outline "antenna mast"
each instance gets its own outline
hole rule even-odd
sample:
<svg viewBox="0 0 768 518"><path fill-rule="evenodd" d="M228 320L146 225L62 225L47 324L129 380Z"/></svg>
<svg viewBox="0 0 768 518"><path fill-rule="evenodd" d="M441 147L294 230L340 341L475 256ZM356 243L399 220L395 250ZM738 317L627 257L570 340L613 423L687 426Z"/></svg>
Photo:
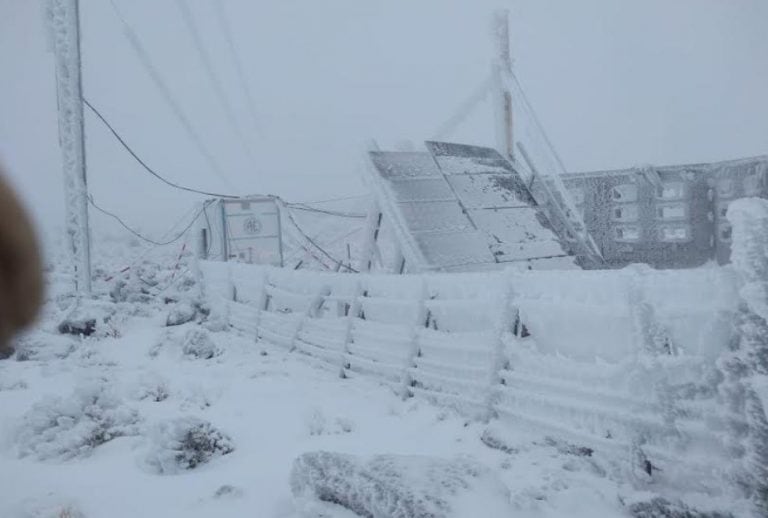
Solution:
<svg viewBox="0 0 768 518"><path fill-rule="evenodd" d="M79 0L47 0L45 4L49 41L55 56L59 130L59 142L62 154L66 213L65 224L66 237L73 260L76 292L88 295L91 291L91 273L87 183L86 178L86 161L84 137L84 122L82 96L82 72L80 46Z"/></svg>
<svg viewBox="0 0 768 518"><path fill-rule="evenodd" d="M509 12L506 8L494 12L492 23L492 38L495 52L492 64L492 84L495 124L496 146L498 151L514 161L513 109L511 93L508 88L506 79L512 74L512 62L510 50L509 27Z"/></svg>

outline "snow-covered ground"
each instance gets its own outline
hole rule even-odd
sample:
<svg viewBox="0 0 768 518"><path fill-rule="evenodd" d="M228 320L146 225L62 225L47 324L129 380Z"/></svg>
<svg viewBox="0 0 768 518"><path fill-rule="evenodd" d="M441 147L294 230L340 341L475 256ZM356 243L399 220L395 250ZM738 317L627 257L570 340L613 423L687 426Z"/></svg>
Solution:
<svg viewBox="0 0 768 518"><path fill-rule="evenodd" d="M360 516L473 517L490 516L554 517L677 516L654 511L655 490L630 482L617 458L498 421L489 424L471 420L419 398L404 400L389 386L363 377L344 379L307 356L247 337L205 318L186 260L176 266L176 250L132 261L142 250L107 241L98 252L97 301L87 304L86 314L99 316L95 334L85 338L59 334L56 327L65 318L74 302L68 294L67 278L55 264L49 267L49 301L39 326L20 338L16 356L0 362L0 516L10 518L141 517L347 517L359 516L327 500L358 510ZM704 509L724 509L740 515L728 502L703 498L690 503ZM170 315L194 318L188 323L167 327ZM128 263L133 269L115 276Z"/></svg>

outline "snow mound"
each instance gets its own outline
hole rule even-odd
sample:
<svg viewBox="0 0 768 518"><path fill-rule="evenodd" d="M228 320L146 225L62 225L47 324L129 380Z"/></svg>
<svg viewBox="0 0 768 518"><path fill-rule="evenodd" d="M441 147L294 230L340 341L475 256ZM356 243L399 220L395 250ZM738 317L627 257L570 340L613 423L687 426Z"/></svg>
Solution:
<svg viewBox="0 0 768 518"><path fill-rule="evenodd" d="M157 474L174 474L193 469L218 457L231 453L234 449L233 441L226 434L214 427L211 423L195 417L183 417L159 423L151 432L149 437L151 442L150 450L144 460L146 467L151 471Z"/></svg>
<svg viewBox="0 0 768 518"><path fill-rule="evenodd" d="M79 387L69 398L49 397L37 403L23 416L18 435L19 457L33 456L40 460L64 460L87 455L96 447L118 437L137 435L140 418L136 410L128 407L103 384L95 384Z"/></svg>
<svg viewBox="0 0 768 518"><path fill-rule="evenodd" d="M295 498L308 501L317 500L336 504L361 516L371 518L468 518L476 516L479 508L485 518L513 516L508 490L489 469L471 460L460 458L450 460L423 456L379 455L366 460L352 455L321 451L302 454L294 462L290 478L291 489Z"/></svg>

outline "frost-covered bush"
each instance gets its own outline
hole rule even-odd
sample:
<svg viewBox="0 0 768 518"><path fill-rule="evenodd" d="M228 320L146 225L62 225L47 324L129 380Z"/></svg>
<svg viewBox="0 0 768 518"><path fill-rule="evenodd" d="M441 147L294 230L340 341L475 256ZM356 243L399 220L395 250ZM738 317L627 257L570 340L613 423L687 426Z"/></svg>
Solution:
<svg viewBox="0 0 768 518"><path fill-rule="evenodd" d="M339 417L329 422L329 421L320 409L315 408L308 414L305 419L309 434L313 436L349 433L354 429L354 423L347 418Z"/></svg>
<svg viewBox="0 0 768 518"><path fill-rule="evenodd" d="M56 397L49 397L35 404L22 418L18 433L18 448L20 456L33 456L40 460L63 460L87 455L96 447L117 437L137 435L140 418L136 410L126 406L108 387L102 384L94 384L76 389L72 395L66 398Z"/></svg>
<svg viewBox="0 0 768 518"><path fill-rule="evenodd" d="M222 351L216 344L206 329L200 326L195 326L190 328L182 335L183 329L172 328L167 330L156 344L151 347L148 353L151 357L156 357L164 350L171 354L180 355L187 358L194 359L211 359L220 355Z"/></svg>
<svg viewBox="0 0 768 518"><path fill-rule="evenodd" d="M14 340L15 358L18 361L25 361L36 360L43 361L67 358L76 350L74 338L68 336L56 335L37 330L32 330L21 335Z"/></svg>
<svg viewBox="0 0 768 518"><path fill-rule="evenodd" d="M478 511L485 518L514 516L507 488L485 467L467 459L450 460L420 456L379 455L366 460L350 455L328 452L311 452L302 455L294 461L290 479L292 494L299 500L318 500L339 505L363 517L378 518L442 518L478 516Z"/></svg>
<svg viewBox="0 0 768 518"><path fill-rule="evenodd" d="M156 402L161 402L168 398L170 394L170 390L166 381L163 377L155 373L147 373L142 375L133 388L131 392L132 397L138 400L148 400Z"/></svg>
<svg viewBox="0 0 768 518"><path fill-rule="evenodd" d="M187 332L183 340L182 351L185 356L197 359L210 359L221 354L221 352L209 334L208 331L202 328L196 327Z"/></svg>
<svg viewBox="0 0 768 518"><path fill-rule="evenodd" d="M87 299L79 299L73 306L59 324L57 328L58 332L62 334L68 334L78 336L89 336L93 335L101 337L114 335L116 332L110 323L115 313L115 309L114 305L97 300Z"/></svg>
<svg viewBox="0 0 768 518"><path fill-rule="evenodd" d="M183 417L159 423L151 431L149 435L150 443L149 451L144 459L144 463L150 471L159 474L173 474L193 469L215 458L231 453L234 449L233 443L229 436L215 427L209 422L193 417Z"/></svg>
<svg viewBox="0 0 768 518"><path fill-rule="evenodd" d="M174 326L193 321L198 316L199 306L191 301L187 300L176 302L170 309L166 321L166 326Z"/></svg>
<svg viewBox="0 0 768 518"><path fill-rule="evenodd" d="M673 502L661 497L656 497L654 499L632 503L628 507L629 514L634 518L733 518L733 514L718 511L710 512L699 511L690 507L684 503L679 501Z"/></svg>

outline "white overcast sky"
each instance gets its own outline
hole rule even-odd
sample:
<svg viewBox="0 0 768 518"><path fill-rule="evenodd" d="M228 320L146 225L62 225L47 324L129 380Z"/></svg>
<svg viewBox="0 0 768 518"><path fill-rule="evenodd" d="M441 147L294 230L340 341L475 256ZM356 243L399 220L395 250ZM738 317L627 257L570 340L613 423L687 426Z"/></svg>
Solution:
<svg viewBox="0 0 768 518"><path fill-rule="evenodd" d="M249 118L228 51L215 19L212 0L187 0L255 152L255 164L248 160L226 120L201 65L176 3L170 0L115 0L145 45L178 100L225 169L228 182L211 173L132 52L109 0L81 0L84 64L84 92L149 163L173 180L205 189L278 194L291 200L309 200L365 192L359 177L364 146L373 137L385 148L404 140L427 140L488 73L490 57L489 14L499 6L511 9L512 51L518 76L569 171L656 164L695 162L768 154L768 1L764 0L300 0L222 0L252 88L259 124ZM53 228L63 220L63 199L52 57L46 50L40 4L33 0L0 0L0 159L43 228ZM150 233L164 230L199 198L169 189L144 173L119 147L94 117L87 113L87 144L90 190L99 202ZM452 139L492 145L492 120L487 106L467 121Z"/></svg>

